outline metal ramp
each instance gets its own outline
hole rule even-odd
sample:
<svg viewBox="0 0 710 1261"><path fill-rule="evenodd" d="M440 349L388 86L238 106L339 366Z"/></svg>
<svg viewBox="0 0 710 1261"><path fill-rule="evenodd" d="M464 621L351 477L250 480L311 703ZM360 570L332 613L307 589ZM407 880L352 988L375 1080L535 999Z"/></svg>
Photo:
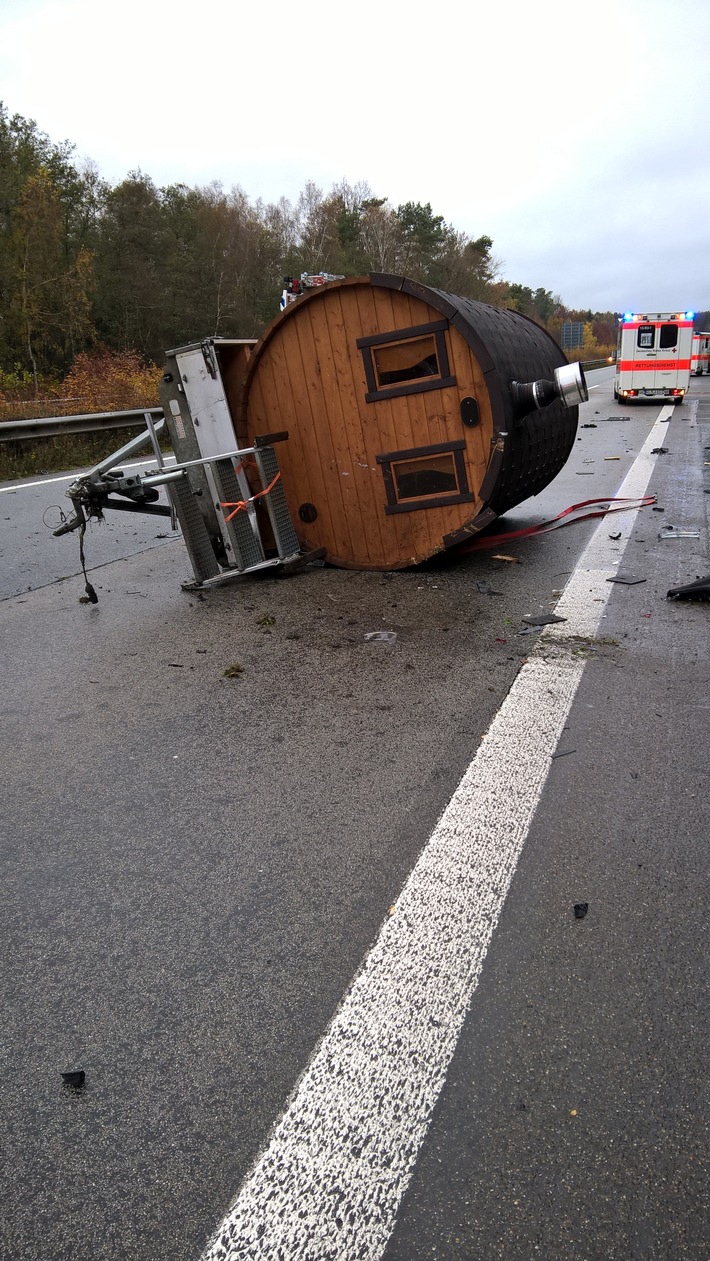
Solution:
<svg viewBox="0 0 710 1261"><path fill-rule="evenodd" d="M191 588L222 581L228 578L287 563L290 569L312 557L302 555L281 482L277 458L273 448L262 438L263 444L226 453L217 458L191 461L142 478L142 485L149 487L165 485L179 521L193 570L194 582L182 585ZM270 522L277 555L268 556L262 539L256 508L256 501L263 502ZM190 484L191 473L200 470L210 490L212 512L207 515L200 504L201 488L196 491ZM246 458L253 458L262 486L260 491L253 492L244 472L243 463Z"/></svg>

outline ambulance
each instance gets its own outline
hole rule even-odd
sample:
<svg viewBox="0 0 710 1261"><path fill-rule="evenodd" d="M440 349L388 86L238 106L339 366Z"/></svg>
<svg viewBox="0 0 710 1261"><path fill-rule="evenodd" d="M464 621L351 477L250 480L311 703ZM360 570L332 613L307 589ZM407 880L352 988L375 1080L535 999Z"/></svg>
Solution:
<svg viewBox="0 0 710 1261"><path fill-rule="evenodd" d="M705 331L703 332L694 333L692 342L691 371L692 375L701 375L710 373L710 332Z"/></svg>
<svg viewBox="0 0 710 1261"><path fill-rule="evenodd" d="M677 313L627 313L619 320L614 398L626 400L649 398L664 398L674 402L682 401L689 388L690 380L694 312L689 311Z"/></svg>

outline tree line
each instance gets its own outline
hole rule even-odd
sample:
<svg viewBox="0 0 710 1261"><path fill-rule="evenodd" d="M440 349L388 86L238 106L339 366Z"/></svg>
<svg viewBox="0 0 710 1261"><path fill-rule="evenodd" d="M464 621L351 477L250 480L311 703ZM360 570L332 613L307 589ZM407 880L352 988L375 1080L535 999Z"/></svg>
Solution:
<svg viewBox="0 0 710 1261"><path fill-rule="evenodd" d="M294 203L284 197L273 203L250 199L239 186L227 191L217 182L198 188L179 183L160 188L140 170L111 186L92 162L78 163L70 142L55 143L30 120L9 112L0 101L0 392L24 386L37 395L48 381L64 379L77 362L84 373L87 353L135 354L160 365L165 349L210 336L256 337L277 312L284 277L324 271L345 276L390 271L463 296L521 310L558 336L563 319L583 320L588 327L588 352L615 342L614 314L570 311L552 292L503 281L490 236L468 237L432 211L431 205L410 202L397 206L375 195L366 183L339 183L326 193L309 181Z"/></svg>

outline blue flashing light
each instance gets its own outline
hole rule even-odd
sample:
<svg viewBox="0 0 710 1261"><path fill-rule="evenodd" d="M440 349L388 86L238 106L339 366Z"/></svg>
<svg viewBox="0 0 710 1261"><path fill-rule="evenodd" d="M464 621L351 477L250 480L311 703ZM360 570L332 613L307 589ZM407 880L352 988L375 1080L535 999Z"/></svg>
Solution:
<svg viewBox="0 0 710 1261"><path fill-rule="evenodd" d="M694 311L686 311L685 314L685 318L687 319L691 319L691 321L694 317L695 313Z"/></svg>
<svg viewBox="0 0 710 1261"><path fill-rule="evenodd" d="M633 313L627 311L624 315L624 320L627 321L631 321L633 318Z"/></svg>

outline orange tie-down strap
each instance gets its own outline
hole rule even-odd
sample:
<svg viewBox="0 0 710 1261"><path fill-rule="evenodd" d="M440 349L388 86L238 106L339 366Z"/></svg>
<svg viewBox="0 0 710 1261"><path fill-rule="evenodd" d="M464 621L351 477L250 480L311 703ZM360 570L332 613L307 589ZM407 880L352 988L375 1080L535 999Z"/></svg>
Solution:
<svg viewBox="0 0 710 1261"><path fill-rule="evenodd" d="M224 502L220 501L220 506L224 509L234 509L229 514L225 516L225 522L228 522L242 510L246 510L249 505L261 497L267 495L272 489L281 476L280 470L266 488L256 493L247 500L243 500L234 502ZM242 465L239 465L235 471L238 472Z"/></svg>

